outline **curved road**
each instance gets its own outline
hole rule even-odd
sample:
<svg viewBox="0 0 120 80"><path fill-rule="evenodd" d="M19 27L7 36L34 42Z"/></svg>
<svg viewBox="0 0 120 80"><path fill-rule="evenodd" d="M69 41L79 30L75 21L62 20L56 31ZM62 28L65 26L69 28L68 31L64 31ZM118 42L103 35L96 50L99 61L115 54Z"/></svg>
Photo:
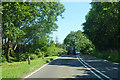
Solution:
<svg viewBox="0 0 120 80"><path fill-rule="evenodd" d="M70 78L72 79L75 78L88 79L86 80L90 79L105 80L103 79L108 80L116 80L114 79L118 80L119 70L119 65L117 64L115 64L106 60L100 59L86 55L65 55L60 57L59 57L48 64L46 65L42 68L33 74L27 77L27 79L32 78L63 78L61 79Z"/></svg>

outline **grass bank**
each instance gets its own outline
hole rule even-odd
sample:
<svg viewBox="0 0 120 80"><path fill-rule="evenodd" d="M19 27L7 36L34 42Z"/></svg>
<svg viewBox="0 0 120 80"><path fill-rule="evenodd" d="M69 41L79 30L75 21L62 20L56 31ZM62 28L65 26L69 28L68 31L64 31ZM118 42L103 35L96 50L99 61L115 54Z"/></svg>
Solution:
<svg viewBox="0 0 120 80"><path fill-rule="evenodd" d="M31 60L31 64L29 66L28 61L19 62L9 63L2 63L2 78L19 78L24 75L25 75L29 72L31 72L36 69L40 67L49 61L53 60L55 58L59 56L53 56L49 57L45 57L44 59L40 58L33 60Z"/></svg>
<svg viewBox="0 0 120 80"><path fill-rule="evenodd" d="M93 52L95 53L89 54L96 57L99 58L105 59L116 63L120 64L120 52L117 50L108 50L106 51L101 51L103 52L97 51Z"/></svg>

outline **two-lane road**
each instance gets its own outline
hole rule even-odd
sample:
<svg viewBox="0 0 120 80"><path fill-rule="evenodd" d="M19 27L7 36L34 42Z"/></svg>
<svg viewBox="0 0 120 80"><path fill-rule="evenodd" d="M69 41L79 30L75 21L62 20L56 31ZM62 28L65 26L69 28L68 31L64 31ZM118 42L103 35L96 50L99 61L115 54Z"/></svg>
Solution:
<svg viewBox="0 0 120 80"><path fill-rule="evenodd" d="M63 56L62 56L54 60L48 64L46 65L42 68L35 72L33 72L35 73L31 75L27 75L29 76L25 78L79 78L84 79L82 78L87 79L101 79L101 80L105 78L105 76L109 77L105 79L118 79L119 70L118 67L119 65L111 63L111 62L100 59L97 59L97 58L86 55L65 55ZM93 68L95 69L92 69ZM99 72L101 73L98 73ZM104 75L101 75L102 74ZM102 78L99 78L100 77Z"/></svg>

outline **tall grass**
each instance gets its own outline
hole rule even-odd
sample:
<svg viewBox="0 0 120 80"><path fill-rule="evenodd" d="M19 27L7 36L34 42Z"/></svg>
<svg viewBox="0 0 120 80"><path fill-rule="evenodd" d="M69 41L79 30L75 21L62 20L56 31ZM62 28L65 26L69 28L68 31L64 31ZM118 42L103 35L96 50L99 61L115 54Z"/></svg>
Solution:
<svg viewBox="0 0 120 80"><path fill-rule="evenodd" d="M115 62L120 64L120 52L117 50L111 50L103 51L99 51L95 50L94 53L90 54L90 55L100 58L105 59L110 61Z"/></svg>

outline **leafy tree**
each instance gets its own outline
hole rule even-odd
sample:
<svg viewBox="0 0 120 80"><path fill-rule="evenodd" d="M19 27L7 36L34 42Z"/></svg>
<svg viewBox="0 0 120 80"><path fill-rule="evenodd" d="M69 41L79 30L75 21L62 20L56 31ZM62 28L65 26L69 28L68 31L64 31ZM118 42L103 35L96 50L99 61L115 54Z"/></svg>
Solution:
<svg viewBox="0 0 120 80"><path fill-rule="evenodd" d="M88 39L87 38L83 33L82 31L78 30L77 32L73 32L73 31L68 34L64 40L64 44L68 46L70 45L71 46L75 46L77 50L82 52L85 53L91 53L93 51L94 47L94 46L90 40Z"/></svg>
<svg viewBox="0 0 120 80"><path fill-rule="evenodd" d="M91 4L92 8L86 16L86 21L87 22L83 23L84 27L83 30L84 28L84 32L90 40L91 40L98 50L102 50L103 51L109 49L115 49L120 50L120 49L117 48L120 48L119 42L120 38L119 31L120 33L120 17L119 19L120 15L119 13L120 11L120 2L97 2L99 3L92 2Z"/></svg>
<svg viewBox="0 0 120 80"><path fill-rule="evenodd" d="M64 40L64 44L68 46L74 46L75 44L75 32L71 31L70 34L68 34Z"/></svg>
<svg viewBox="0 0 120 80"><path fill-rule="evenodd" d="M13 51L19 48L20 52L21 51L23 47L27 49L26 51L31 50L30 48L34 49L36 43L43 44L39 42L39 40L44 41L42 40L46 40L42 43L45 44L45 45L40 47L43 50L45 50L47 42L46 39L43 38L42 35L47 36L53 31L55 31L58 27L55 21L57 21L57 16L61 16L62 18L62 14L64 11L65 10L63 5L58 2L39 2L41 3L33 2L3 2L2 5L2 14L3 12L2 19L2 31L3 29L2 38L3 46L2 46L5 51L5 56L6 54L7 61L9 61L9 56L10 56L15 52Z"/></svg>

